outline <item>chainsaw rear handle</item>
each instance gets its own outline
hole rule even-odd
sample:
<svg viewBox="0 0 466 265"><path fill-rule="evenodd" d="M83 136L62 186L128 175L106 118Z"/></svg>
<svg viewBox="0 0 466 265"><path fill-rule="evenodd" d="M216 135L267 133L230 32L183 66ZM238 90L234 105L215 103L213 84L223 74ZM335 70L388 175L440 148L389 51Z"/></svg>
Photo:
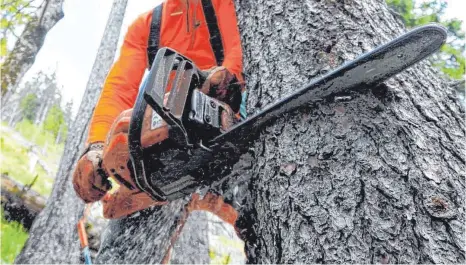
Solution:
<svg viewBox="0 0 466 265"><path fill-rule="evenodd" d="M128 137L129 158L132 166L133 176L143 175L144 179L148 176L145 175L147 171L144 162L144 156L142 147L141 138L142 125L145 110L148 105L144 98L143 90L140 90L137 96L130 122ZM156 187L153 187L151 194L154 199L158 201L166 201L167 199L165 195L161 190ZM139 189L146 191L142 188L143 184L139 182L138 178L134 177L135 182ZM156 65L154 61L153 66Z"/></svg>

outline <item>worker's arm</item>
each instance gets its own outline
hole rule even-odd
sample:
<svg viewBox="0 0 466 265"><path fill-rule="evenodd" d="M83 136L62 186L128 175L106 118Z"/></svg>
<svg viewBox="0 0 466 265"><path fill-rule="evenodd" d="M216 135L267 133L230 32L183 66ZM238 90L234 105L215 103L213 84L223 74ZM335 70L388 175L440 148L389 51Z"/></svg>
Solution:
<svg viewBox="0 0 466 265"><path fill-rule="evenodd" d="M150 25L151 15L151 11L139 16L129 27L124 39L118 59L112 67L105 81L102 92L97 104L91 121L87 143L91 143L105 141L107 135L116 117L123 111L127 109L132 108L138 92L139 85L148 63L147 54L147 47Z"/></svg>
<svg viewBox="0 0 466 265"><path fill-rule="evenodd" d="M148 14L143 14L134 21L130 26L124 40L118 60L112 67L108 75L104 84L103 90L97 104L91 121L89 133L86 143L87 147L78 161L73 174L73 186L78 196L87 203L100 200L107 192L111 187L107 173L99 168L102 161L103 143L115 119L122 111L132 107L138 92L139 84L144 73L147 63L146 47L147 47L148 34L146 23L150 23Z"/></svg>
<svg viewBox="0 0 466 265"><path fill-rule="evenodd" d="M223 39L224 56L224 60L222 65L230 72L234 74L242 83L243 80L242 73L243 69L242 56L242 51L240 35L239 30L237 25L237 21L236 12L233 0L214 0L213 4L216 10L217 20L219 27L219 29Z"/></svg>
<svg viewBox="0 0 466 265"><path fill-rule="evenodd" d="M222 36L224 59L222 65L209 70L209 74L206 81L203 85L201 91L226 103L230 106L232 112L238 115L240 110L244 109L243 104L245 92L244 80L242 74L243 69L242 58L242 50L240 36L237 21L235 8L233 0L212 0L214 6L220 33Z"/></svg>

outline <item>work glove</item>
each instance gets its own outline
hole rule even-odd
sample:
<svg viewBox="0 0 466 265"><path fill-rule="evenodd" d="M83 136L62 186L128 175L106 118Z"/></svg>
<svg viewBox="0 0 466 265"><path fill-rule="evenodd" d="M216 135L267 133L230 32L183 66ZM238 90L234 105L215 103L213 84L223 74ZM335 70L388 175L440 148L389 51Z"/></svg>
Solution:
<svg viewBox="0 0 466 265"><path fill-rule="evenodd" d="M202 92L208 95L229 105L233 113L238 113L242 99L241 92L241 86L238 80L235 75L229 72L225 67L221 66L216 66L206 71L207 78L203 85L201 89Z"/></svg>
<svg viewBox="0 0 466 265"><path fill-rule="evenodd" d="M90 144L88 148L82 154L76 166L73 176L73 186L78 196L87 203L95 202L100 200L112 186L108 178L108 174L101 168L103 148L103 143L101 142Z"/></svg>
<svg viewBox="0 0 466 265"><path fill-rule="evenodd" d="M224 106L224 110L221 114L221 127L223 131L227 131L237 120L235 115L239 110L242 99L241 92L241 86L235 75L231 73L223 66L216 66L204 72L207 77L201 89L203 93L227 104L229 106Z"/></svg>

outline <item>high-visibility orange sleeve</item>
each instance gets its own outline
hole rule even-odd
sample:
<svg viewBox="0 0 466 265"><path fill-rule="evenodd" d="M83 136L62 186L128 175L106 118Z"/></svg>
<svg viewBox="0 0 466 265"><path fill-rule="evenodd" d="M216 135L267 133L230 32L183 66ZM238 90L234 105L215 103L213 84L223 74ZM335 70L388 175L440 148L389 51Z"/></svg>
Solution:
<svg viewBox="0 0 466 265"><path fill-rule="evenodd" d="M91 143L101 141L105 141L107 135L116 117L123 111L127 109L132 108L136 98L141 80L148 64L147 53L147 45L150 28L151 10L141 15L129 26L122 45L119 57L112 67L105 81L102 92L95 109L91 120L87 143Z"/></svg>
<svg viewBox="0 0 466 265"><path fill-rule="evenodd" d="M228 69L231 73L235 74L237 78L241 81L243 81L242 73L243 69L242 56L242 49L241 44L240 33L237 25L237 21L236 12L233 0L214 0L213 4L216 10L217 20L219 27L223 40L224 56L224 60L222 66Z"/></svg>

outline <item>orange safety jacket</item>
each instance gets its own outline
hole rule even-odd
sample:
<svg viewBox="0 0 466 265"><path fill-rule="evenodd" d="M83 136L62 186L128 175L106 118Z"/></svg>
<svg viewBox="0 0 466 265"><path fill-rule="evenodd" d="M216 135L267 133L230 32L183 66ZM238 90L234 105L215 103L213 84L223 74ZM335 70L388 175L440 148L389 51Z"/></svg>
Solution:
<svg viewBox="0 0 466 265"><path fill-rule="evenodd" d="M88 144L105 140L108 133L116 117L124 110L132 108L138 93L140 83L146 69L149 65L148 54L147 50L153 14L152 10L141 14L129 27L124 39L118 59L112 67L107 77L101 94L92 117L88 136L86 143ZM218 65L210 40L211 39L202 4L203 0L164 0L161 16L160 33L158 41L160 47L169 47L191 59L200 69L205 70ZM211 0L222 42L224 59L221 64L230 72L235 75L239 82L243 83L242 68L242 50L235 9L233 0Z"/></svg>

